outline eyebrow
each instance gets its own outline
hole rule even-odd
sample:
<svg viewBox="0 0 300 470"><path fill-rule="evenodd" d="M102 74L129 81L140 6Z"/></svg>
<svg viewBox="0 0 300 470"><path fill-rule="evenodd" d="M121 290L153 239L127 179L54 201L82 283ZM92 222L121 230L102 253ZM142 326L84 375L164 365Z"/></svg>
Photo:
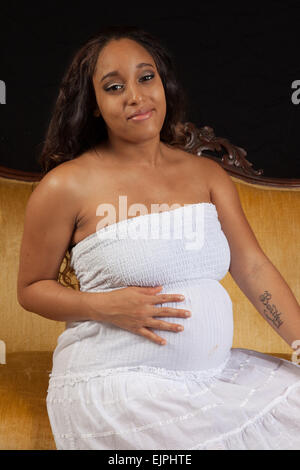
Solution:
<svg viewBox="0 0 300 470"><path fill-rule="evenodd" d="M110 72L106 74L101 78L100 82L101 82L107 78L110 77L114 76L118 76L119 74L119 72L115 70L115 71ZM135 67L138 69L147 66L149 66L153 68L155 67L152 64L148 63L140 63Z"/></svg>

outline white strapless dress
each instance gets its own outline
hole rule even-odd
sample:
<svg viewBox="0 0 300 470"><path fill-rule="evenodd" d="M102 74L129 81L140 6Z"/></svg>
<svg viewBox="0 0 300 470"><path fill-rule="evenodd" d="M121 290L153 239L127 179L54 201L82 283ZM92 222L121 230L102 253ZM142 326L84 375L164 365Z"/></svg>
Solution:
<svg viewBox="0 0 300 470"><path fill-rule="evenodd" d="M164 286L160 293L184 294L185 301L159 304L155 307L186 308L192 312L191 318L157 317L168 322L182 324L185 330L179 333L160 330L152 330L168 341L163 347L143 337L104 322L87 321L67 323L66 329L59 337L53 356L53 366L47 394L47 410L57 449L162 450L222 449L227 450L300 449L300 365L248 349L232 348L233 332L233 311L230 297L219 281L227 274L230 263L230 250L214 204L205 202L183 206L167 211L142 215L115 223L101 229L79 242L71 251L71 264L80 283L81 292L106 292L131 286Z"/></svg>

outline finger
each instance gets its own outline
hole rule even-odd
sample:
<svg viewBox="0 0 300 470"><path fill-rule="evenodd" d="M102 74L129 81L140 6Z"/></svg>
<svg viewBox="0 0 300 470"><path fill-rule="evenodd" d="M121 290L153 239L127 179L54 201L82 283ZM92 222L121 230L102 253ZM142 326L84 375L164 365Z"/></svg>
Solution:
<svg viewBox="0 0 300 470"><path fill-rule="evenodd" d="M191 312L189 310L172 308L168 307L169 308L163 307L159 308L155 308L153 313L152 316L168 316L183 317L187 317L191 316Z"/></svg>
<svg viewBox="0 0 300 470"><path fill-rule="evenodd" d="M142 293L148 294L149 295L153 295L158 292L161 291L162 287L163 286L157 286L155 287L139 287L139 291Z"/></svg>
<svg viewBox="0 0 300 470"><path fill-rule="evenodd" d="M184 329L183 325L170 323L159 320L151 320L151 323L149 320L147 323L147 327L153 328L155 329L159 329L167 331L171 331L176 332L183 331Z"/></svg>
<svg viewBox="0 0 300 470"><path fill-rule="evenodd" d="M177 294L158 294L160 295L156 295L151 298L153 304L155 304L167 302L177 302L185 300L185 298L183 295Z"/></svg>
<svg viewBox="0 0 300 470"><path fill-rule="evenodd" d="M140 328L140 329L136 331L136 333L147 338L148 339L158 344L162 345L166 344L166 340L163 338L159 336L147 328L143 327Z"/></svg>

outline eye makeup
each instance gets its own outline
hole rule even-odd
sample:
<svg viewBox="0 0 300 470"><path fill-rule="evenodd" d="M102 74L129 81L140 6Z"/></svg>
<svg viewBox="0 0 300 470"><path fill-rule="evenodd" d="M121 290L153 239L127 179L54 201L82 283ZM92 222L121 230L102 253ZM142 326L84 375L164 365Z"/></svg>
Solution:
<svg viewBox="0 0 300 470"><path fill-rule="evenodd" d="M149 72L142 76L139 80L142 80L143 82L147 82L152 80L155 76L156 75L152 72ZM113 88L121 86L122 87L123 85L116 83L117 84L112 84L107 86L107 85L103 87L105 91L119 91Z"/></svg>

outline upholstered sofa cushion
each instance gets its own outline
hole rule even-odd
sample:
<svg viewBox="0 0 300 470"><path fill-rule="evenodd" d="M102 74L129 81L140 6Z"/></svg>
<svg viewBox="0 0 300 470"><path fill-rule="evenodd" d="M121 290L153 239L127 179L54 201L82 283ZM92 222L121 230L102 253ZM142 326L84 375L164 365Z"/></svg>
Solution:
<svg viewBox="0 0 300 470"><path fill-rule="evenodd" d="M33 351L29 352L20 352L7 354L5 365L0 365L0 450L25 450L29 449L40 450L48 450L55 449L55 443L52 434L47 413L46 404L46 397L50 372L52 367L52 351L47 352L43 351Z"/></svg>

